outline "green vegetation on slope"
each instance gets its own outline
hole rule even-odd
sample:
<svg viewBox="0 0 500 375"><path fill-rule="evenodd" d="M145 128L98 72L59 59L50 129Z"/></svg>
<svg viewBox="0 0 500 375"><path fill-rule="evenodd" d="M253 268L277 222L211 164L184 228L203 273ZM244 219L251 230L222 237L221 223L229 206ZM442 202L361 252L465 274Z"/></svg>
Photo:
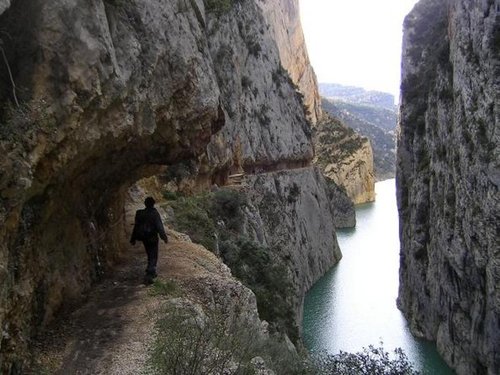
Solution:
<svg viewBox="0 0 500 375"><path fill-rule="evenodd" d="M357 353L340 352L334 355L318 353L309 358L304 357L287 347L286 342L277 336L261 335L251 327L220 312L200 310L192 307L187 300L167 303L156 325L157 334L150 353L147 373L156 374L216 374L251 375L269 372L261 372L271 370L278 375L419 375L402 350L397 348L392 356L381 347L370 346Z"/></svg>
<svg viewBox="0 0 500 375"><path fill-rule="evenodd" d="M187 233L194 242L201 244L221 257L225 264L229 266L235 276L255 293L260 317L270 323L271 331L286 332L292 341L297 342L298 338L298 329L294 323L294 314L291 301L293 293L290 278L282 260L278 258L278 252L270 248L255 242L243 234L244 217L243 210L247 200L245 193L229 189L220 189L214 193L210 192L188 197L178 197L169 193L164 195L170 199L168 205L173 209L174 217L171 224L178 231Z"/></svg>
<svg viewBox="0 0 500 375"><path fill-rule="evenodd" d="M305 365L298 355L286 345L285 341L276 336L266 336L260 334L253 328L220 312L196 310L186 301L178 301L166 305L156 326L157 330L157 335L150 354L148 373L157 374L178 374L182 375L209 374L247 375L256 374L256 368L263 366L273 369L276 374L298 375L307 374Z"/></svg>
<svg viewBox="0 0 500 375"><path fill-rule="evenodd" d="M234 3L241 0L204 0L204 2L206 9L209 13L213 13L219 16L224 14L230 11Z"/></svg>
<svg viewBox="0 0 500 375"><path fill-rule="evenodd" d="M342 113L347 113L360 120L370 124L386 131L394 131L397 123L397 114L394 109L390 110L385 108L362 104L355 104L343 101L322 99L328 103L323 103L327 108L329 103L334 107L332 109Z"/></svg>

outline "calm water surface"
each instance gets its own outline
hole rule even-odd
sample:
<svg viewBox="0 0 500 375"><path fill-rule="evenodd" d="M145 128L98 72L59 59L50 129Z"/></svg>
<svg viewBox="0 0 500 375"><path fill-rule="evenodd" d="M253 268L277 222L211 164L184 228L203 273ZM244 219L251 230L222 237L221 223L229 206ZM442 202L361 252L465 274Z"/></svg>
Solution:
<svg viewBox="0 0 500 375"><path fill-rule="evenodd" d="M391 353L396 346L402 348L414 364L416 368L429 375L454 374L438 355L433 344L414 338L410 333L404 318L395 305L398 291L399 248L398 219L395 192L395 179L376 183L376 202L357 206L356 211L357 225L355 229L338 231L338 241L343 254L342 260L310 289L305 299L303 328L305 344L312 351L325 350L330 353L337 353L341 350L355 352L371 344L377 346L382 341L385 349Z"/></svg>

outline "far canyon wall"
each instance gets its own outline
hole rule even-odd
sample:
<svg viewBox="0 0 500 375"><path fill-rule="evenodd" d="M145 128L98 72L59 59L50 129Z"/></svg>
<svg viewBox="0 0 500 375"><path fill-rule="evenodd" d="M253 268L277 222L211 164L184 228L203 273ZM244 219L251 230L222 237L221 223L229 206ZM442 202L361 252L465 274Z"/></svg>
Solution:
<svg viewBox="0 0 500 375"><path fill-rule="evenodd" d="M459 375L500 374L500 248L498 240L500 231L500 157L499 153L500 31L499 3L492 0L475 1L463 0L421 0L406 19L404 33L401 121L397 168L397 185L400 220L401 254L399 305L408 319L413 333L437 342L438 350Z"/></svg>

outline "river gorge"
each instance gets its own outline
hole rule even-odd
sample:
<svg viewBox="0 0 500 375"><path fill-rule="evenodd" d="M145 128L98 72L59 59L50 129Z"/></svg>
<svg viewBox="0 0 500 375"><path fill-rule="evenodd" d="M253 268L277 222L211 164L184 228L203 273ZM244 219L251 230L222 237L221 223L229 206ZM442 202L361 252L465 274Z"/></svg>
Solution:
<svg viewBox="0 0 500 375"><path fill-rule="evenodd" d="M436 352L435 345L412 337L403 315L397 308L399 254L398 220L394 178L376 184L376 202L356 206L357 228L341 230L337 233L339 245L343 253L343 259L310 289L305 299L303 327L305 343L309 350L314 352L323 350L333 354L341 351L356 352L369 345L378 345L382 340L384 349L391 352L398 347L402 348L416 368L426 374L454 374Z"/></svg>
<svg viewBox="0 0 500 375"><path fill-rule="evenodd" d="M500 10L498 0L420 0L404 21L396 158L396 179L378 183L378 197L374 204L373 156L370 141L324 112L302 30L298 0L165 0L152 2L115 0L0 0L0 297L0 374L14 375L26 373L151 373L148 364L155 363L154 374L238 374L241 367L260 374L303 375L302 337L310 350L353 351L383 341L386 351L400 346L419 369L432 374L450 373L429 342L435 342L439 353L458 375L500 375L500 253L498 248L500 165L498 121ZM147 196L154 197L171 240L159 254L159 278L151 290L141 284L144 254L128 242L136 211ZM205 335L195 368L179 369L178 357L192 365L190 340L199 336L184 332L176 342L165 328L178 327L178 315L196 331L209 326L219 333ZM373 63L368 59L346 59L323 33L337 59ZM338 233L336 228L349 227L357 209L357 229ZM136 311L137 307L151 306L158 314L152 317ZM243 342L256 346L251 353L237 353ZM359 29L362 36L373 31L364 23ZM168 344L180 343L170 355ZM72 324L61 331L61 319ZM47 338L53 346L35 340ZM430 341L416 341L411 334Z"/></svg>

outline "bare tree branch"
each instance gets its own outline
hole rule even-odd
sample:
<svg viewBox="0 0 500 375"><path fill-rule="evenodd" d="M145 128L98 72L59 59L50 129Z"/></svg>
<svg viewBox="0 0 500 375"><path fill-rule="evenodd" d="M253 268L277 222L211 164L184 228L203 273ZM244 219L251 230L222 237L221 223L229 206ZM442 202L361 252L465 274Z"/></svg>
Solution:
<svg viewBox="0 0 500 375"><path fill-rule="evenodd" d="M3 48L3 42L0 38L0 49L5 63L7 68L12 86L13 97L15 102L16 106L19 107L19 104L16 93L16 88L15 84L10 67L5 52Z"/></svg>

